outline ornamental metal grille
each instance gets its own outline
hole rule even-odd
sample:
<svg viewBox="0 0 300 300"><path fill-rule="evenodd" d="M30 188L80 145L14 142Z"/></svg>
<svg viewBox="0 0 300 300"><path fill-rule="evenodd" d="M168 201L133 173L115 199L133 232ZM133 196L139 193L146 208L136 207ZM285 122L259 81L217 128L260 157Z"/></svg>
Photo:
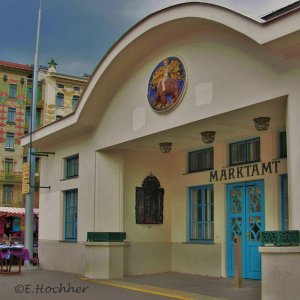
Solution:
<svg viewBox="0 0 300 300"><path fill-rule="evenodd" d="M136 208L135 206L136 214L136 224L163 224L163 205L164 189L160 187L160 183L156 177L151 174L151 175L145 178L142 184L142 187L136 187Z"/></svg>
<svg viewBox="0 0 300 300"><path fill-rule="evenodd" d="M290 230L288 231L263 231L261 237L261 245L264 246L268 245L281 246L298 246L300 242L300 231L298 230Z"/></svg>

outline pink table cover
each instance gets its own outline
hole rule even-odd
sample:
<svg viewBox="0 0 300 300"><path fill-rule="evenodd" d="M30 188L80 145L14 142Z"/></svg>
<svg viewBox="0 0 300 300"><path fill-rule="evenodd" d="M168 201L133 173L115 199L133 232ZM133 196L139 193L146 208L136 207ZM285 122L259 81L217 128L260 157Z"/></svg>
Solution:
<svg viewBox="0 0 300 300"><path fill-rule="evenodd" d="M15 256L23 259L24 260L30 260L31 258L29 252L27 248L12 248L6 249L8 248L1 249L0 247L0 255L1 259L5 259L8 253L9 254L12 256Z"/></svg>

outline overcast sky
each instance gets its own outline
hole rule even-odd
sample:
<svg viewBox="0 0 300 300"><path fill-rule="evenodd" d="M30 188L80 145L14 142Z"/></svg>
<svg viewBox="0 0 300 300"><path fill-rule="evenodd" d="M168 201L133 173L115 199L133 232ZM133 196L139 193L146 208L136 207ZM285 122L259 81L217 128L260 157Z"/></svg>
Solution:
<svg viewBox="0 0 300 300"><path fill-rule="evenodd" d="M39 54L39 65L47 65L48 60L53 57L58 64L57 71L61 73L76 75L90 74L107 51L129 28L148 15L167 6L190 1L180 0L42 0L42 13ZM0 60L3 60L25 64L33 64L34 58L39 0L0 0ZM254 18L270 12L294 2L296 0L213 0L204 2L217 4L240 12Z"/></svg>

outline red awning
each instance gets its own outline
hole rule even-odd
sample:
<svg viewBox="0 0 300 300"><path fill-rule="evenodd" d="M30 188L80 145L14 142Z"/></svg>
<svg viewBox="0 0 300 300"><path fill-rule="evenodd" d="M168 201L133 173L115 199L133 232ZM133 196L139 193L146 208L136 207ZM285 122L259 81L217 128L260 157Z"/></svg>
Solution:
<svg viewBox="0 0 300 300"><path fill-rule="evenodd" d="M25 214L25 208L6 207L5 207L0 207L0 217L18 216L24 216ZM37 215L39 214L39 209L34 208L34 214Z"/></svg>

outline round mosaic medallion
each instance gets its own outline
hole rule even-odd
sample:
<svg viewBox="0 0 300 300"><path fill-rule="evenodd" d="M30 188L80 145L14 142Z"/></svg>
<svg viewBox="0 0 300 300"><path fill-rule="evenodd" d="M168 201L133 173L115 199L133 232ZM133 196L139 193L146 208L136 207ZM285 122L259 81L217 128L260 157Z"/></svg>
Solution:
<svg viewBox="0 0 300 300"><path fill-rule="evenodd" d="M175 108L180 102L183 95L184 90L186 81L186 74L184 66L181 60L177 57L168 57L163 60L156 66L151 75L149 80L148 87L148 100L150 105L154 111L159 112L166 112L171 110Z"/></svg>

